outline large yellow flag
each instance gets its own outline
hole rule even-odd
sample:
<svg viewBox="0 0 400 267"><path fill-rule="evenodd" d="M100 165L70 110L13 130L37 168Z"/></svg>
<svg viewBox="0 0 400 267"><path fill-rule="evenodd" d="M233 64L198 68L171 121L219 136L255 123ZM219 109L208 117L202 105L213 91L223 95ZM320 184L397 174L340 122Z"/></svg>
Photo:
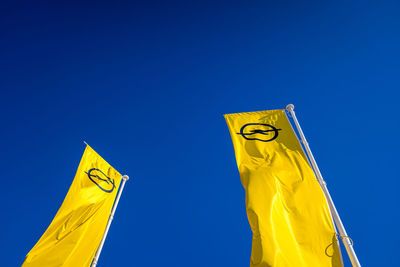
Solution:
<svg viewBox="0 0 400 267"><path fill-rule="evenodd" d="M248 218L253 234L252 250L250 267L309 267L342 266L340 253L335 232L327 202L297 138L283 109L267 111L231 114L225 116L231 135L242 183L245 189L245 199Z"/></svg>
<svg viewBox="0 0 400 267"><path fill-rule="evenodd" d="M91 265L92 260L101 241L121 180L121 175L103 159L91 148L87 146L82 158L75 177L62 205L47 230L26 257L22 267L53 267L57 266L70 267L87 267Z"/></svg>

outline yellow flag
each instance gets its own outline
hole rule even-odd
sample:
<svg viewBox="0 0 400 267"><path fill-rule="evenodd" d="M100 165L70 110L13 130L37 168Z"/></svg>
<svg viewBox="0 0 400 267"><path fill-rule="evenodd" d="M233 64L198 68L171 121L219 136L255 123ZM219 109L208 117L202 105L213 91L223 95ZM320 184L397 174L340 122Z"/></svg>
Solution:
<svg viewBox="0 0 400 267"><path fill-rule="evenodd" d="M225 115L232 139L242 184L245 189L245 200L248 219L253 233L252 250L250 267L309 267L342 266L340 253L335 232L327 202L297 138L283 109L267 111L231 114Z"/></svg>
<svg viewBox="0 0 400 267"><path fill-rule="evenodd" d="M55 266L72 267L87 267L91 265L92 260L101 241L121 180L121 175L103 159L91 148L87 145L74 179L61 207L48 228L38 242L27 255L21 267L51 267Z"/></svg>

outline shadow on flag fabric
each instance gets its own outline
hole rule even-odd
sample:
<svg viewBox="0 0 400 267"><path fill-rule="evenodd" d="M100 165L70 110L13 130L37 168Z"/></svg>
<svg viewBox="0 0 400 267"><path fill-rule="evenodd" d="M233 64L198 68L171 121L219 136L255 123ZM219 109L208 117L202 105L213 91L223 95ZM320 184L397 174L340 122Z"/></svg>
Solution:
<svg viewBox="0 0 400 267"><path fill-rule="evenodd" d="M90 266L97 249L101 241L121 180L121 175L94 151L91 147L87 146L80 163L75 177L62 205L48 228L38 242L27 255L21 267L51 267L55 266L72 267L86 267Z"/></svg>
<svg viewBox="0 0 400 267"><path fill-rule="evenodd" d="M256 112L229 114L225 115L232 139L242 184L245 190L245 200L248 219L253 233L251 258L250 267L305 267L313 266L324 267L332 266L337 267L342 266L338 242L327 202L322 191L288 119L284 110L272 110Z"/></svg>

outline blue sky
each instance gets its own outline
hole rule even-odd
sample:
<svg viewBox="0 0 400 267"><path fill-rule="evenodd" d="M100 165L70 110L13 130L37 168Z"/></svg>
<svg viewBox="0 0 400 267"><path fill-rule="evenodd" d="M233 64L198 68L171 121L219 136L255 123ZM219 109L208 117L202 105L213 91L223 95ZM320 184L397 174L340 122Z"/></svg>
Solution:
<svg viewBox="0 0 400 267"><path fill-rule="evenodd" d="M229 113L283 108L292 103L348 233L354 241L356 251L362 266L396 266L400 239L398 199L399 175L397 170L399 145L397 140L400 127L398 117L400 54L400 3L396 1L336 1L329 3L317 1L130 1L114 3L110 1L92 2L26 2L6 1L0 11L0 56L1 80L0 114L2 126L0 133L0 167L2 171L3 189L0 200L3 205L0 227L3 231L0 244L3 266L18 266L48 226L68 191L83 152L85 140L116 169L132 178L126 186L98 266L193 266L249 266L251 246L251 232L245 212L244 195L228 130L222 115Z"/></svg>

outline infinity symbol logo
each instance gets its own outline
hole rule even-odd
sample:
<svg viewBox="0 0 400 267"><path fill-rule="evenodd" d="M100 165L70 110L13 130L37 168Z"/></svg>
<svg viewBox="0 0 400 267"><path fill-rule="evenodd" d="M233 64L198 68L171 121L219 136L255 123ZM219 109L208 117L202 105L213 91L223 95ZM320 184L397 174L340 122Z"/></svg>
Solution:
<svg viewBox="0 0 400 267"><path fill-rule="evenodd" d="M268 124L256 123L250 123L242 126L239 133L237 133L247 140L255 140L264 142L268 142L273 140L277 138L278 136L278 131L282 130L283 129L278 129L273 126Z"/></svg>
<svg viewBox="0 0 400 267"><path fill-rule="evenodd" d="M114 190L115 186L114 179L112 179L109 177L103 172L99 169L93 168L86 172L85 172L88 176L89 179L94 183L102 190L105 192L110 193Z"/></svg>

